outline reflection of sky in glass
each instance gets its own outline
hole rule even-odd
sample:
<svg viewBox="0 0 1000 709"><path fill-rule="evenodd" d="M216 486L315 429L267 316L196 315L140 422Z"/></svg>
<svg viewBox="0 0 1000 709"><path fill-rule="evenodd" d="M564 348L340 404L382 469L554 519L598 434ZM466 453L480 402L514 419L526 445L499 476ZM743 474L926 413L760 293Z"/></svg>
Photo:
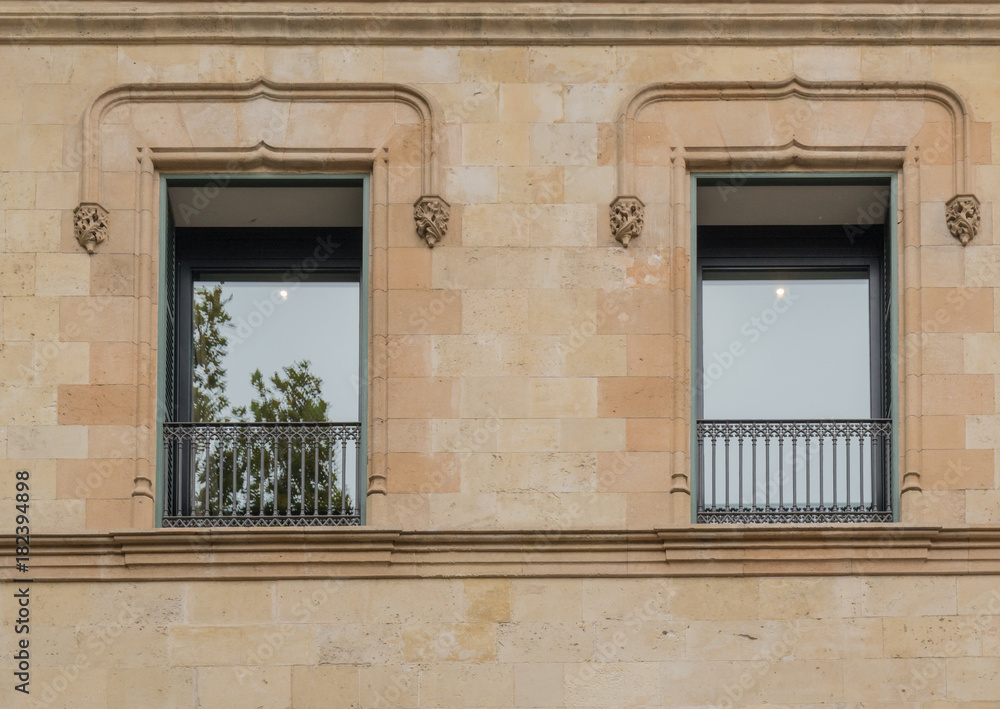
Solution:
<svg viewBox="0 0 1000 709"><path fill-rule="evenodd" d="M703 308L702 383L704 387L704 419L740 419L867 418L871 417L868 280L860 278L708 280L704 279L702 294Z"/></svg>
<svg viewBox="0 0 1000 709"><path fill-rule="evenodd" d="M286 283L280 282L222 282L222 298L233 297L225 308L232 318L231 327L224 332L229 341L228 354L223 361L227 374L227 394L233 407L248 405L253 395L249 376L258 367L267 381L274 372L301 360L309 360L311 371L323 380L323 396L328 403L328 421L357 421L359 413L358 381L359 371L359 284L355 282ZM204 286L214 288L219 281L196 281L194 289Z"/></svg>

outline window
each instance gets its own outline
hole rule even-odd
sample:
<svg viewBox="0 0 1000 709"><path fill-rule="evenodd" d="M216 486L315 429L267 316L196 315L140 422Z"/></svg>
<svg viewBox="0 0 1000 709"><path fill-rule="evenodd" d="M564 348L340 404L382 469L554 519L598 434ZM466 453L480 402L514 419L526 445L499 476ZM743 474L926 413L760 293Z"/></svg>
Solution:
<svg viewBox="0 0 1000 709"><path fill-rule="evenodd" d="M202 180L171 179L167 191L169 229L166 235L163 382L162 414L164 526L229 526L348 525L361 523L362 422L363 184L361 180L303 184L286 180L220 185Z"/></svg>
<svg viewBox="0 0 1000 709"><path fill-rule="evenodd" d="M890 234L885 222L892 195L890 180L752 180L737 188L725 179L700 178L697 183L697 292L696 451L697 519L701 522L765 522L892 521L891 500L893 382L891 360L893 323Z"/></svg>

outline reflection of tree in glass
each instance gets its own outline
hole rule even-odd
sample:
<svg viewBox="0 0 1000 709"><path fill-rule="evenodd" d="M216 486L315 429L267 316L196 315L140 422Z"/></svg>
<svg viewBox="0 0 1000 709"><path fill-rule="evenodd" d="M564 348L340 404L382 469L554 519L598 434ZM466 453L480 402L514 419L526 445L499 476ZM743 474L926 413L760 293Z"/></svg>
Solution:
<svg viewBox="0 0 1000 709"><path fill-rule="evenodd" d="M311 426L286 436L271 435L262 427L251 430L235 426L232 435L195 456L196 466L195 513L226 516L336 514L354 512L350 494L338 487L338 474L343 476L343 442L316 435ZM224 362L228 349L228 340L223 333L224 328L231 328L231 318L224 307L232 297L223 298L221 285L212 288L200 287L195 292L194 317L194 421L224 421L230 403L225 391L226 373ZM249 406L233 407L230 420L249 423L280 423L325 422L328 404L322 397L322 379L310 371L309 360L300 360L265 379L259 368L251 374L250 381L254 394Z"/></svg>

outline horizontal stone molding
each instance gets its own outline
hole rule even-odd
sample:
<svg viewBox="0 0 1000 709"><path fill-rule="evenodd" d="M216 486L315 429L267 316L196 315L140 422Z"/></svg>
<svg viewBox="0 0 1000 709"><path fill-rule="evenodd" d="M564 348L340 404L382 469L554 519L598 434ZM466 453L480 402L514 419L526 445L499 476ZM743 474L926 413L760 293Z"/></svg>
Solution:
<svg viewBox="0 0 1000 709"><path fill-rule="evenodd" d="M664 45L668 44L721 45L901 45L926 44L947 45L1000 45L1000 15L994 5L982 2L960 5L941 0L906 6L907 12L892 4L846 2L830 5L814 0L798 3L793 11L773 3L723 3L696 7L690 4L582 2L454 2L416 8L409 3L366 4L322 1L296 5L280 2L252 2L224 11L205 8L196 3L150 2L137 6L111 0L42 3L22 1L6 2L0 13L0 42L25 44L258 43L293 45L355 43L373 45L567 45Z"/></svg>
<svg viewBox="0 0 1000 709"><path fill-rule="evenodd" d="M866 525L834 527L820 525L764 528L751 526L697 527L643 531L455 531L423 532L376 529L239 529L135 531L69 535L33 535L31 575L34 581L270 580L320 578L600 577L887 575L975 575L1000 573L1000 527L961 527ZM0 578L16 581L13 560L14 538L0 535Z"/></svg>

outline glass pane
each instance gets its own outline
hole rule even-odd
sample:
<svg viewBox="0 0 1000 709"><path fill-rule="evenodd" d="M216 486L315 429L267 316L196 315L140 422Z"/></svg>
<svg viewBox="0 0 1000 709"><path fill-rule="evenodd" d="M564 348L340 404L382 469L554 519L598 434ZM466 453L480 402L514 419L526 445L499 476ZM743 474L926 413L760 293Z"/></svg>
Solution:
<svg viewBox="0 0 1000 709"><path fill-rule="evenodd" d="M283 282L276 280L196 280L194 284L194 421L297 421L358 421L359 411L359 284L355 282Z"/></svg>
<svg viewBox="0 0 1000 709"><path fill-rule="evenodd" d="M866 278L839 277L803 278L791 271L789 279L770 272L767 277L714 280L706 274L702 290L702 318L703 336L700 378L703 389L703 418L756 420L787 419L866 419L871 417L869 286Z"/></svg>

